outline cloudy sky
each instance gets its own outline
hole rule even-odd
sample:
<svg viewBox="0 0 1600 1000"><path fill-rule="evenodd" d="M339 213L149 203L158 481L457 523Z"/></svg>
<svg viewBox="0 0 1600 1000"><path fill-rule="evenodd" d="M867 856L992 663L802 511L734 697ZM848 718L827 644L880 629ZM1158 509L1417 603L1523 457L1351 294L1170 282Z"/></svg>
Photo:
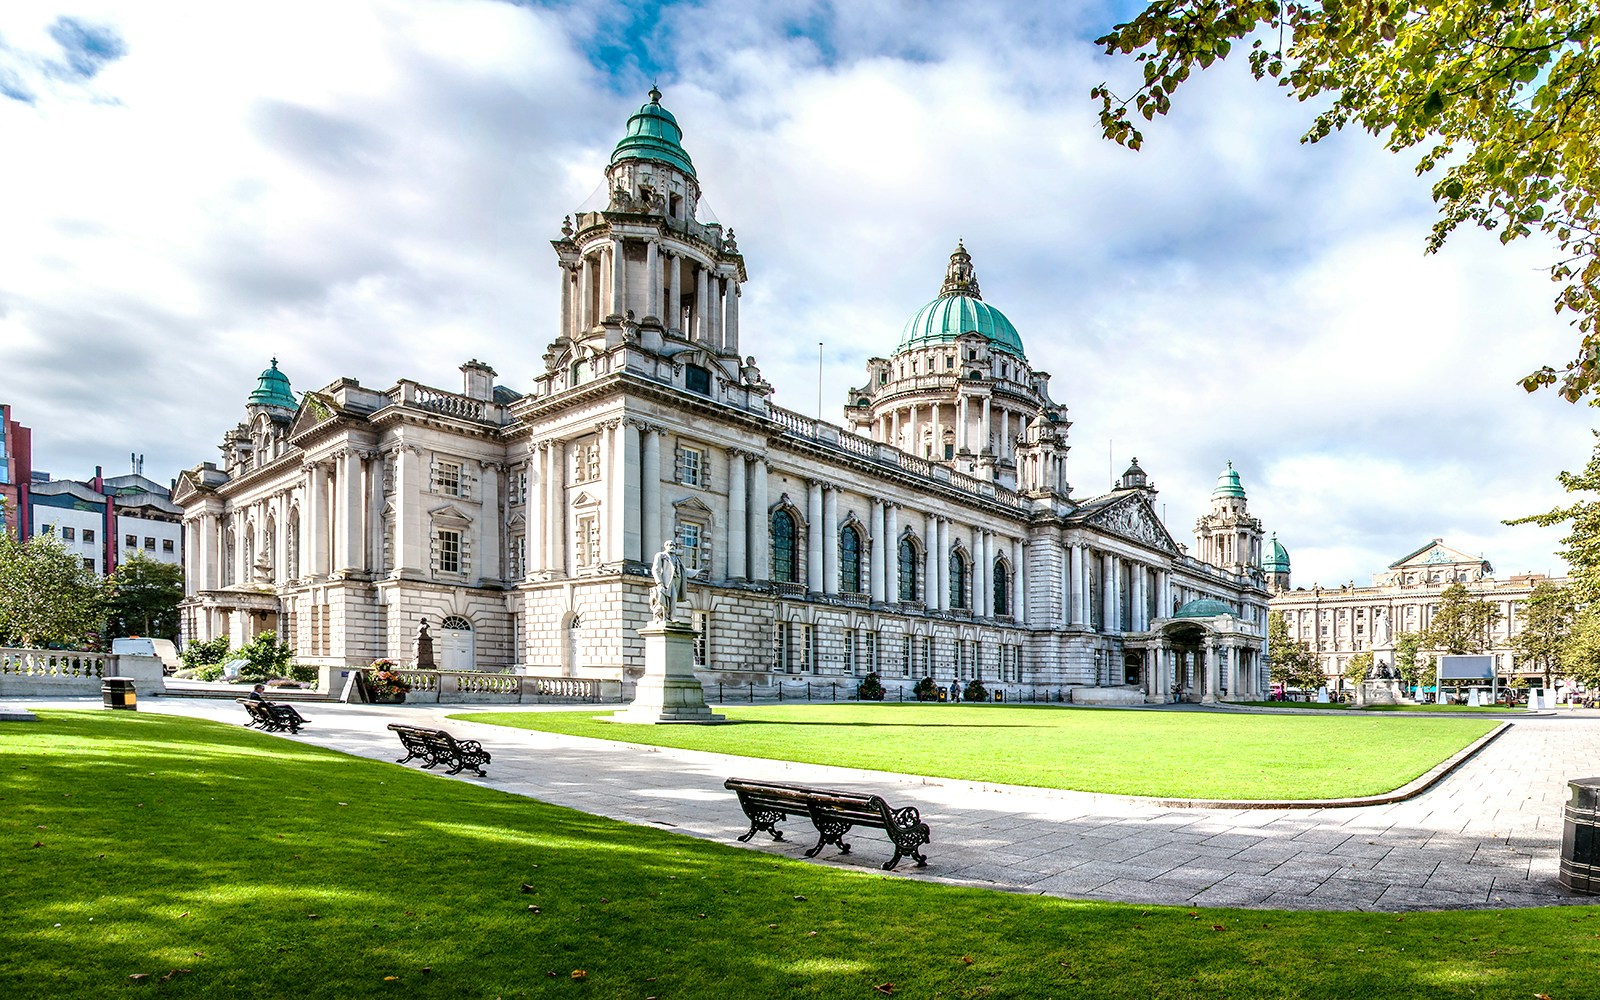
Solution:
<svg viewBox="0 0 1600 1000"><path fill-rule="evenodd" d="M817 342L824 342L824 417L838 421L846 386L862 382L866 357L891 352L905 319L935 294L958 236L972 252L986 299L1009 315L1074 421L1069 476L1080 498L1100 493L1134 455L1151 474L1172 533L1186 542L1225 462L1240 469L1253 509L1292 551L1296 584L1357 582L1436 536L1491 559L1498 572L1559 571L1558 531L1499 524L1562 501L1555 474L1587 460L1594 413L1515 384L1538 364L1564 362L1576 335L1552 312L1544 246L1503 247L1483 232L1462 232L1435 258L1421 252L1433 212L1425 180L1362 133L1301 146L1309 110L1250 80L1242 61L1201 75L1136 155L1098 137L1091 86L1132 81L1137 67L1103 57L1090 42L1132 9L1121 3L892 2L690 3L290 0L251 5L179 0L4 0L0 21L0 397L34 433L35 467L64 478L125 471L132 451L158 481L210 458L271 356L302 391L347 375L381 388L402 376L453 389L467 357L489 361L509 387L525 388L557 326L556 262L547 240L600 183L608 153L653 81L682 125L711 207L737 234L751 274L741 307L741 337L788 408L817 410Z"/></svg>

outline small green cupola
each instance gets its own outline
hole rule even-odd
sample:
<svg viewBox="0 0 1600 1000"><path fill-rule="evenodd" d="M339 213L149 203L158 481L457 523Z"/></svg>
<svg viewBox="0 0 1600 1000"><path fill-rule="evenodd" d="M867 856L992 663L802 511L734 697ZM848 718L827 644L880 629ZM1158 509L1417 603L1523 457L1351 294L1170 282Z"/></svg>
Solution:
<svg viewBox="0 0 1600 1000"><path fill-rule="evenodd" d="M650 100L629 118L626 134L617 144L610 159L612 166L627 159L643 159L672 166L697 180L694 167L688 153L681 144L683 133L674 116L660 104L661 92L653 86L649 93Z"/></svg>
<svg viewBox="0 0 1600 1000"><path fill-rule="evenodd" d="M1231 497L1245 499L1246 495L1242 487L1239 475L1229 460L1225 470L1218 478L1216 487L1213 492L1213 498Z"/></svg>
<svg viewBox="0 0 1600 1000"><path fill-rule="evenodd" d="M1288 553L1273 533L1270 540L1269 555L1263 566L1263 571L1269 575L1280 573L1286 575L1290 573L1290 561Z"/></svg>
<svg viewBox="0 0 1600 1000"><path fill-rule="evenodd" d="M269 368L260 374L257 387L251 392L247 400L247 406L274 407L291 410L296 409L297 405L289 380L277 367L277 359L273 357Z"/></svg>
<svg viewBox="0 0 1600 1000"><path fill-rule="evenodd" d="M1211 618L1219 616L1228 615L1237 617L1237 612L1227 603L1212 598L1202 598L1189 601L1175 611L1173 618Z"/></svg>

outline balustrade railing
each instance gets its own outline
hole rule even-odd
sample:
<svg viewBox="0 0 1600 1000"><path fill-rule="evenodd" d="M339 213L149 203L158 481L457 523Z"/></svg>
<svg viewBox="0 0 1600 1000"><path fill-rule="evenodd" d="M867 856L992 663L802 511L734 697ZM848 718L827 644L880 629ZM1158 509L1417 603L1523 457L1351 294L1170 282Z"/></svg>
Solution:
<svg viewBox="0 0 1600 1000"><path fill-rule="evenodd" d="M515 697L520 700L534 698L600 703L604 696L603 682L599 679L526 675L477 671L438 671L402 667L394 670L411 687L411 695L432 695L436 700L458 695L487 695Z"/></svg>
<svg viewBox="0 0 1600 1000"><path fill-rule="evenodd" d="M107 663L113 658L108 654L68 650L59 651L24 648L0 648L0 674L40 678L52 677L68 679L98 678L104 676Z"/></svg>
<svg viewBox="0 0 1600 1000"><path fill-rule="evenodd" d="M388 395L393 402L449 416L480 422L500 423L500 407L496 404L406 380L402 380Z"/></svg>

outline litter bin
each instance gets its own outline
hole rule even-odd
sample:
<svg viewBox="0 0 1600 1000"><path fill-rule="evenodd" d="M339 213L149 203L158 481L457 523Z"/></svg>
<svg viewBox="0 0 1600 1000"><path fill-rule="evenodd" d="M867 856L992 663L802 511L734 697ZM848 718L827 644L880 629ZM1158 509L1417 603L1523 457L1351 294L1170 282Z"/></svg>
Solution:
<svg viewBox="0 0 1600 1000"><path fill-rule="evenodd" d="M102 693L104 707L108 709L137 710L134 682L132 678L116 677L102 677Z"/></svg>
<svg viewBox="0 0 1600 1000"><path fill-rule="evenodd" d="M1003 690L996 689L993 694L994 702L1003 702L1005 699Z"/></svg>
<svg viewBox="0 0 1600 1000"><path fill-rule="evenodd" d="M1600 895L1600 777L1569 780L1569 798L1565 807L1559 875L1559 883L1575 893L1586 895Z"/></svg>

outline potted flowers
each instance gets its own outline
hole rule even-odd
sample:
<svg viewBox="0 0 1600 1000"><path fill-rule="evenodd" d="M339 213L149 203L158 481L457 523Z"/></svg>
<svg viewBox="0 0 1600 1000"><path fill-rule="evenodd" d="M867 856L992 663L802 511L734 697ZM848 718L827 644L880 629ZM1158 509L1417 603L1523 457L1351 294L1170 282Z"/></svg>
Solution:
<svg viewBox="0 0 1600 1000"><path fill-rule="evenodd" d="M403 703L412 686L398 671L399 664L394 659L383 658L373 661L367 672L367 685L374 702L392 704Z"/></svg>

